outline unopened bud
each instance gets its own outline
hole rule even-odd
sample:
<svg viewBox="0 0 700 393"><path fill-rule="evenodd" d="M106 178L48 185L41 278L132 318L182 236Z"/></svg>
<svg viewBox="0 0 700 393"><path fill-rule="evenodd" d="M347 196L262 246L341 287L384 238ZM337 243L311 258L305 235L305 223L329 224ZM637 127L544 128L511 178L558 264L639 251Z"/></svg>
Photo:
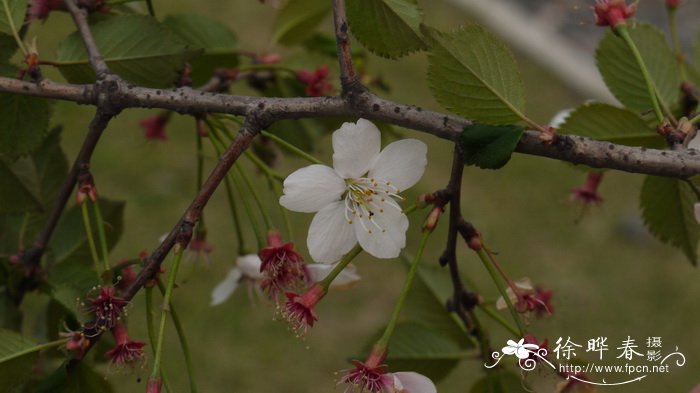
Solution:
<svg viewBox="0 0 700 393"><path fill-rule="evenodd" d="M183 250L186 249L192 238L193 234L193 228L194 224L185 221L180 227L175 239L176 242L175 247L181 247Z"/></svg>
<svg viewBox="0 0 700 393"><path fill-rule="evenodd" d="M476 235L471 237L467 242L467 246L472 250L476 251L480 251L483 247L483 243L480 235L478 234Z"/></svg>
<svg viewBox="0 0 700 393"><path fill-rule="evenodd" d="M240 72L239 69L235 68L219 68L215 70L215 74L220 78L226 80L235 80L238 76Z"/></svg>
<svg viewBox="0 0 700 393"><path fill-rule="evenodd" d="M195 121L196 129L197 133L200 137L205 138L209 136L209 133L207 128L205 124L204 117L197 117Z"/></svg>
<svg viewBox="0 0 700 393"><path fill-rule="evenodd" d="M78 177L78 191L76 195L76 202L81 205L87 197L94 203L97 201L97 193L95 185L92 176L89 172L85 172Z"/></svg>
<svg viewBox="0 0 700 393"><path fill-rule="evenodd" d="M256 56L255 61L256 63L261 64L274 64L280 62L282 58L280 54L276 53L267 53L269 54L264 54Z"/></svg>
<svg viewBox="0 0 700 393"><path fill-rule="evenodd" d="M148 383L147 384L147 389L146 393L160 393L161 391L162 386L162 382L160 379L156 378L154 379L149 379Z"/></svg>
<svg viewBox="0 0 700 393"><path fill-rule="evenodd" d="M436 207L431 210L431 211L426 219L426 220L423 226L423 229L432 232L435 228L443 211L444 210L440 207Z"/></svg>
<svg viewBox="0 0 700 393"><path fill-rule="evenodd" d="M688 135L693 129L693 124L686 118L688 117L683 117L679 120L678 127L678 131L684 135Z"/></svg>
<svg viewBox="0 0 700 393"><path fill-rule="evenodd" d="M460 301L463 306L468 309L472 309L483 302L483 300L477 293L468 291L462 291L460 298Z"/></svg>
<svg viewBox="0 0 700 393"><path fill-rule="evenodd" d="M425 194L420 194L417 198L417 207L422 208L434 203L435 201L435 194L433 193L423 193Z"/></svg>
<svg viewBox="0 0 700 393"><path fill-rule="evenodd" d="M15 265L19 265L21 263L22 259L21 251L20 253L14 254L9 257L9 262Z"/></svg>

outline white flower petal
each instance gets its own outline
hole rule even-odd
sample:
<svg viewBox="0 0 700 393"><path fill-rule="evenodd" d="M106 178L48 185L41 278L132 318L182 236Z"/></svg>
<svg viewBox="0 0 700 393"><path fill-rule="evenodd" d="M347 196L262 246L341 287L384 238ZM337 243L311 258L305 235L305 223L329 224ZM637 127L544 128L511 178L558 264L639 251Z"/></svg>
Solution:
<svg viewBox="0 0 700 393"><path fill-rule="evenodd" d="M399 210L393 208L389 208L381 212L376 212L371 220L366 216L362 218L356 218L353 223L355 229L355 233L360 244L365 251L378 258L395 258L405 246L405 234L409 224L407 217Z"/></svg>
<svg viewBox="0 0 700 393"><path fill-rule="evenodd" d="M360 280L360 276L356 272L356 267L351 264L346 266L333 281L330 286L333 287L346 287ZM310 280L314 282L318 282L326 278L331 271L335 268L337 264L331 264L313 263L305 265L306 270L310 277Z"/></svg>
<svg viewBox="0 0 700 393"><path fill-rule="evenodd" d="M694 206L694 211L695 217L697 222L700 223L700 203L695 203Z"/></svg>
<svg viewBox="0 0 700 393"><path fill-rule="evenodd" d="M230 269L228 274L213 290L211 294L211 300L210 305L215 306L220 304L227 300L232 294L237 287L239 282L242 277L242 271L236 267Z"/></svg>
<svg viewBox="0 0 700 393"><path fill-rule="evenodd" d="M520 289L528 291L534 290L534 287L529 277L524 277L514 282L515 286L519 288Z"/></svg>
<svg viewBox="0 0 700 393"><path fill-rule="evenodd" d="M243 275L249 278L256 280L264 278L264 275L260 272L260 268L262 264L260 257L256 254L249 254L238 257L236 263L237 266L241 271Z"/></svg>
<svg viewBox="0 0 700 393"><path fill-rule="evenodd" d="M343 179L330 167L318 164L314 164L300 169L294 172L287 177L283 184L284 188L283 191L284 195L280 197L280 204L290 210L300 212L317 212L325 206L334 201L339 200L346 187Z"/></svg>
<svg viewBox="0 0 700 393"><path fill-rule="evenodd" d="M337 261L355 245L357 241L352 225L348 223L345 214L345 203L338 201L329 204L318 212L314 217L310 225L307 240L307 246L312 259L317 262L326 263L332 263Z"/></svg>
<svg viewBox="0 0 700 393"><path fill-rule="evenodd" d="M381 139L380 132L374 124L364 119L360 119L355 123L345 123L337 130L332 134L332 143L334 152L333 157L333 166L336 172L343 178L359 178L369 171L370 165L379 153L381 144Z"/></svg>
<svg viewBox="0 0 700 393"><path fill-rule="evenodd" d="M433 382L427 377L421 374L414 372L397 372L392 374L394 381L394 391L398 393L437 393L437 390Z"/></svg>
<svg viewBox="0 0 700 393"><path fill-rule="evenodd" d="M419 181L424 172L427 162L427 146L421 141L414 139L405 139L391 143L380 153L372 164L368 176L389 182L401 191L409 188Z"/></svg>

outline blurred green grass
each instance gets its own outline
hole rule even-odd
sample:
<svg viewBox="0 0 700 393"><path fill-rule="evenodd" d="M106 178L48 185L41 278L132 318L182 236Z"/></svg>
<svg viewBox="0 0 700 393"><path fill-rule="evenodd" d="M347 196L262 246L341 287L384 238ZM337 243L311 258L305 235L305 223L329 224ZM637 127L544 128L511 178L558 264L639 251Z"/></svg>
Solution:
<svg viewBox="0 0 700 393"><path fill-rule="evenodd" d="M697 312L700 293L696 270L677 252L640 231L637 197L642 177L618 172L608 172L601 188L605 204L590 210L579 224L574 224L581 207L568 201L568 190L583 183L584 173L548 159L515 155L510 164L498 172L466 168L464 179L463 208L465 216L475 224L512 278L528 277L554 291L554 316L531 322L531 333L554 342L558 336L570 336L579 344L597 336L610 336L611 357L620 340L630 334L641 345L648 336L663 336L665 353L677 345L687 358L687 364L666 374L652 374L643 383L616 388L617 392L687 391L700 380L700 342L693 338L700 320ZM225 391L248 392L327 392L333 390L338 371L349 367L348 358L359 354L369 338L386 322L405 274L401 263L361 256L356 263L364 280L349 291L333 291L318 307L319 321L305 340L296 339L281 321L273 321L274 307L261 300L251 300L243 287L227 303L214 309L208 306L210 290L226 273L235 260L237 248L223 191L218 191L205 211L210 240L215 248L209 265L186 266L181 277L189 277L174 293L174 301L190 340L198 384L203 392ZM92 167L101 195L126 200L126 230L112 256L115 260L155 248L158 238L172 227L193 196L195 185L194 121L176 114L169 126L167 143L145 141L137 122L156 111L128 110L119 115L111 124L96 151ZM240 48L260 52L279 50L270 41L275 11L252 0L224 2L154 1L159 15L191 11L214 17L230 25L240 37ZM440 110L431 98L425 81L426 55L416 54L395 62L371 56L369 70L383 75L393 89L388 98ZM528 111L536 121L546 122L557 110L579 104L582 100L523 57L518 57L528 93ZM429 164L423 180L407 194L407 199L443 187L448 178L450 144L405 129L405 136L420 138L429 144ZM57 123L64 124L64 147L70 159L75 157L94 109L60 101L55 107ZM187 391L187 377L173 328L168 328L164 369L176 392ZM56 44L72 30L66 14L55 14L37 30L42 57L51 58ZM465 392L484 372L476 355L465 361L438 387L441 392ZM477 285L484 298L495 299L498 295L477 258L461 246L459 256L464 275ZM469 18L444 3L423 2L428 22L446 30ZM128 315L131 336L145 340L143 295L136 298ZM122 393L145 389L133 374L120 374L107 370L108 378ZM296 244L305 253L305 234L312 215L293 214ZM435 264L442 248L445 221L432 238L424 263ZM416 213L409 231L409 252L416 243L423 213ZM306 163L288 157L279 170L286 174ZM331 151L328 137L319 142L319 155L328 162ZM509 336L494 326L492 341L497 349ZM216 162L211 150L206 162L209 168ZM266 190L263 180L257 179L261 190Z"/></svg>

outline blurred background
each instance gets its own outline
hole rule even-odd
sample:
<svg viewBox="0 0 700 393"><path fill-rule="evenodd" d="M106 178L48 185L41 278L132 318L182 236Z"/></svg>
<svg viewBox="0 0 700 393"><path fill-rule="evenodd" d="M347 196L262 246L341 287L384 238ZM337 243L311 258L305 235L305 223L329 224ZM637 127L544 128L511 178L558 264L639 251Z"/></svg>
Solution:
<svg viewBox="0 0 700 393"><path fill-rule="evenodd" d="M584 345L587 339L607 335L611 358L622 339L632 336L643 350L647 336L662 337L665 354L678 346L688 363L665 374L652 374L641 383L614 388L616 392L687 392L700 381L700 341L695 337L700 321L700 282L697 271L680 253L648 236L639 215L638 195L643 176L608 171L600 189L605 201L581 214L582 206L569 200L569 190L583 184L586 173L556 161L516 154L504 169L492 172L468 167L464 174L463 213L482 233L487 245L498 252L498 259L513 279L527 277L553 291L554 315L530 322L530 332L553 343L560 336ZM364 356L363 349L387 321L405 276L405 266L397 261L376 259L362 255L355 261L363 280L349 290L331 292L318 307L319 322L303 340L296 338L283 322L273 320L274 306L240 288L229 301L215 308L209 306L210 292L235 263L237 246L223 190L219 190L205 210L209 239L214 247L209 260L185 265L173 299L189 337L198 385L203 392L318 392L343 391L345 387L335 387L337 372L350 367L349 359ZM579 105L588 99L611 100L597 75L592 54L603 30L593 25L592 1L569 1L419 0L427 23L446 31L472 20L481 22L501 36L516 53L528 95L528 116L544 124L559 110ZM95 153L92 168L101 195L126 201L124 234L112 254L114 260L134 257L141 251L155 248L161 235L170 230L194 196L196 176L194 120L175 114L167 128L167 142L147 140L137 122L159 112L137 109L125 111L111 123ZM238 34L240 50L279 54L291 59L298 54L272 43L273 26L277 9L253 0L210 1L154 0L157 14L199 13L224 22ZM381 77L391 89L380 96L444 112L431 97L426 81L426 53L417 53L395 62L368 54L367 71ZM405 195L409 202L419 194L443 188L448 179L451 145L411 130L399 130L406 137L419 138L429 145L429 163L422 181ZM74 159L95 109L58 101L54 121L64 125L63 146L70 160ZM59 42L73 30L69 15L55 12L46 22L30 31L40 37L39 48L42 58L51 59ZM467 392L484 371L476 351L437 386L440 392ZM497 292L476 256L460 245L459 260L464 275L488 301L498 298ZM175 392L186 392L188 384L182 356L172 328L168 328L164 370ZM118 373L105 366L107 377L120 392L143 391L149 370L143 369L141 383L135 374ZM143 294L136 297L128 316L131 337L146 340ZM697 33L698 2L686 1L680 24L686 46ZM644 0L639 3L639 19L652 20L666 30L663 1ZM430 242L423 264L435 265L444 245L445 219ZM293 213L296 246L306 257L305 235L312 215ZM413 214L407 251L414 252L425 211ZM285 175L307 163L285 156L276 169ZM506 331L487 323L496 349L510 337ZM330 137L318 140L316 156L330 163ZM270 207L275 201L262 178L256 180ZM37 296L28 298L25 308L37 306L45 300ZM251 94L241 83L232 88L233 94ZM206 166L211 169L217 158L208 148ZM337 66L327 60L336 86ZM331 32L330 17L321 26L322 31ZM60 74L47 71L47 76L61 80Z"/></svg>

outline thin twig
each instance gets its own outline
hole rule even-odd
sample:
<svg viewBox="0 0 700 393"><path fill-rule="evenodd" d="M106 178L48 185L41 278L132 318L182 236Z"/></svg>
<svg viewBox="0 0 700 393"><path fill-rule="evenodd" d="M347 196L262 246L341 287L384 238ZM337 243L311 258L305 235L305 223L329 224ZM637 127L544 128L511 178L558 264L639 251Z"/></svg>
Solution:
<svg viewBox="0 0 700 393"><path fill-rule="evenodd" d="M97 76L97 79L100 80L107 76L110 72L108 67L97 47L97 46L87 21L87 12L76 5L73 0L64 0L65 5L71 15L86 48L90 63Z"/></svg>
<svg viewBox="0 0 700 393"><path fill-rule="evenodd" d="M114 114L98 109L89 126L87 135L68 175L62 185L53 207L43 228L25 254L23 260L27 279L23 283L20 295L27 291L32 289L38 284L33 278L38 271L41 258L48 244L65 207L76 185L78 177L89 169L91 157L100 138Z"/></svg>
<svg viewBox="0 0 700 393"><path fill-rule="evenodd" d="M464 166L458 146L455 145L453 160L449 182L446 188L446 193L449 197L449 208L449 222L447 238L445 250L440 260L441 265L447 265L449 269L454 291L453 292L455 311L460 318L469 326L471 324L464 312L464 308L461 305L461 295L465 290L458 269L456 254L456 250L458 231L458 223L461 217L461 186L463 170Z"/></svg>
<svg viewBox="0 0 700 393"><path fill-rule="evenodd" d="M181 229L187 227L192 228L198 220L204 207L214 192L238 158L250 144L254 138L264 126L257 119L247 118L238 135L219 159L217 164L182 217L158 247L147 259L144 269L139 273L134 281L124 294L125 300L131 300L146 282L158 271L163 260L175 243L176 238Z"/></svg>
<svg viewBox="0 0 700 393"><path fill-rule="evenodd" d="M348 30L348 26L345 7L345 0L333 0L333 8L337 53L339 61L340 71L340 78L343 94L360 86L359 79L352 60Z"/></svg>
<svg viewBox="0 0 700 393"><path fill-rule="evenodd" d="M439 262L448 266L453 287L453 296L450 303L451 309L462 321L473 336L478 340L482 358L487 362L491 351L489 338L474 311L477 304L477 296L466 289L460 275L456 254L457 240L461 225L465 222L461 212L461 190L464 165L461 150L458 145L455 145L449 182L443 194L448 196L450 200L441 203L449 202L449 224L445 251Z"/></svg>

